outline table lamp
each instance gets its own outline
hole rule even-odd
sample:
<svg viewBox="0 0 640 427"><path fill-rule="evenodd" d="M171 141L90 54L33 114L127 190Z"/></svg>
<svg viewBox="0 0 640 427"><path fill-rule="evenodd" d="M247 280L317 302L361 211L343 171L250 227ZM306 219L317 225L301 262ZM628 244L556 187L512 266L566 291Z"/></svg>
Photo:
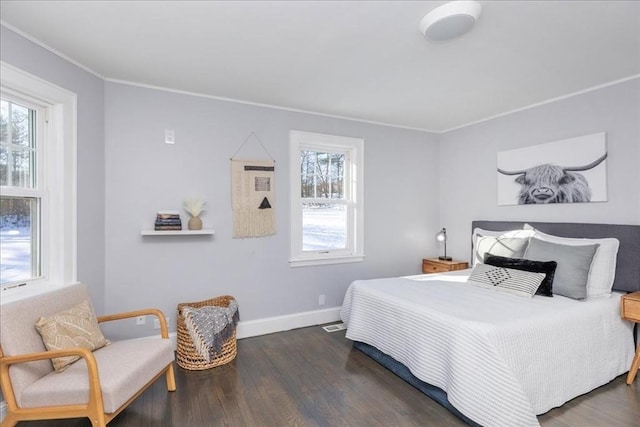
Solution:
<svg viewBox="0 0 640 427"><path fill-rule="evenodd" d="M443 227L441 231L436 234L436 240L439 242L444 244L444 256L439 256L439 259L442 260L451 261L452 259L453 258L447 256L446 251L446 247L447 237L446 228Z"/></svg>

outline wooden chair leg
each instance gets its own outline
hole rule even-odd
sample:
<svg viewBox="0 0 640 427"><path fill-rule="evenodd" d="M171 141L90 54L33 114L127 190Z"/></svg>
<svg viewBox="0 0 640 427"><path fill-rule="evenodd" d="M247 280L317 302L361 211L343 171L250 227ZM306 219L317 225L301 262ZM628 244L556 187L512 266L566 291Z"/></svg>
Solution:
<svg viewBox="0 0 640 427"><path fill-rule="evenodd" d="M6 413L4 419L2 420L1 427L13 427L17 425L18 421L12 417L10 413Z"/></svg>
<svg viewBox="0 0 640 427"><path fill-rule="evenodd" d="M103 416L101 417L91 417L90 420L92 424L92 427L106 427L106 421L103 413Z"/></svg>
<svg viewBox="0 0 640 427"><path fill-rule="evenodd" d="M166 372L166 382L168 391L174 391L176 390L176 386L174 370L173 364L170 364Z"/></svg>

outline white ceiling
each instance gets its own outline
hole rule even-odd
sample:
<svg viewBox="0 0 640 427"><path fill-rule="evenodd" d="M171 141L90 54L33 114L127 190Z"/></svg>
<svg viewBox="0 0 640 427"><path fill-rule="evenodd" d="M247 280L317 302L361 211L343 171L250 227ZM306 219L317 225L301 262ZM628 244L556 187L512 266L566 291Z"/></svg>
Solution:
<svg viewBox="0 0 640 427"><path fill-rule="evenodd" d="M436 43L424 39L418 28L421 18L443 1L137 1L0 1L1 23L35 40L105 78L261 104L440 132L640 74L640 1L481 1L484 9L473 31L457 39Z"/></svg>

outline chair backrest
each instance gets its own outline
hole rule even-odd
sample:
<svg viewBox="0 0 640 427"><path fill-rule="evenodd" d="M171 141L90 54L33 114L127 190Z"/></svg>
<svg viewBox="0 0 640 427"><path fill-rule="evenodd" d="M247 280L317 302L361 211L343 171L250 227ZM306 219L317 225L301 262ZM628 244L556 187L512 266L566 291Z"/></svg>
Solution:
<svg viewBox="0 0 640 427"><path fill-rule="evenodd" d="M0 346L5 356L19 355L28 353L46 351L41 337L34 325L36 320L42 316L49 316L72 307L86 300L91 304L89 293L85 285L81 284L76 284L68 286L56 287L52 291L0 305ZM12 365L9 371L16 400L20 406L22 390L40 378L53 371L51 360L39 361Z"/></svg>

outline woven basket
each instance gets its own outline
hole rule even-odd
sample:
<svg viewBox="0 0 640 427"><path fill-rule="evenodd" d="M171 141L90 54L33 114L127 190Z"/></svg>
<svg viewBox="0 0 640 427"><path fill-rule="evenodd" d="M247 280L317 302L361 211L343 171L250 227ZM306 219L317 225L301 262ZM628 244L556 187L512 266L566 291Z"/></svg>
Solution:
<svg viewBox="0 0 640 427"><path fill-rule="evenodd" d="M236 332L235 328L231 337L225 341L220 352L209 361L203 358L197 350L190 335L186 326L182 312L183 307L187 307L200 308L206 306L213 306L228 307L234 297L226 295L198 302L182 303L178 304L177 309L177 365L185 369L192 370L205 370L231 362L237 356L237 349Z"/></svg>

